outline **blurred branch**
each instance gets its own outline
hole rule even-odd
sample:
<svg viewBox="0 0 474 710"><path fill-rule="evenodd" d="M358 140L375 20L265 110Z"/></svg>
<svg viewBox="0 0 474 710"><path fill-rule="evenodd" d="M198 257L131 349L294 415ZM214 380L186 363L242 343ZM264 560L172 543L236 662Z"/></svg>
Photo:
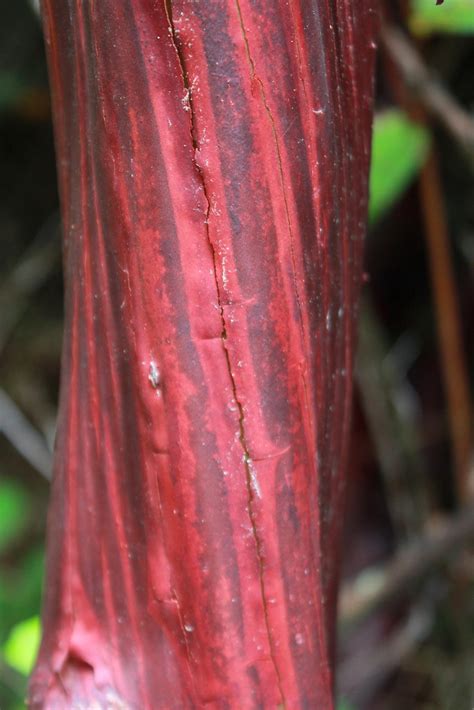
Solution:
<svg viewBox="0 0 474 710"><path fill-rule="evenodd" d="M39 18L41 14L40 1L41 0L30 0L30 4L33 11Z"/></svg>
<svg viewBox="0 0 474 710"><path fill-rule="evenodd" d="M22 698L25 692L25 679L16 671L4 662L0 653L0 681L4 684L19 697Z"/></svg>
<svg viewBox="0 0 474 710"><path fill-rule="evenodd" d="M474 492L469 477L469 467L472 445L472 411L456 287L442 187L435 154L433 148L420 174L421 203L433 294L443 379L446 393L451 445L454 461L456 496L460 504L466 504L472 499ZM387 55L397 70L392 80L401 105L406 107L423 124L427 123L427 110L437 116L469 153L474 157L474 120L431 75L412 43L397 29L391 25L384 28L383 43ZM410 105L405 92L410 87L417 103Z"/></svg>
<svg viewBox="0 0 474 710"><path fill-rule="evenodd" d="M421 607L413 610L405 624L390 637L384 641L383 645L375 650L354 654L352 658L342 664L338 674L338 684L339 692L353 702L364 704L368 697L371 697L376 689L387 680L387 678L420 643L430 632L433 622L433 615L431 610Z"/></svg>
<svg viewBox="0 0 474 710"><path fill-rule="evenodd" d="M54 238L58 229L59 221L58 213L53 213L40 230L33 243L20 261L0 286L0 309L2 313L2 318L0 322L0 353L1 353L9 337L28 305L28 299L49 277L58 263L60 254L59 240Z"/></svg>
<svg viewBox="0 0 474 710"><path fill-rule="evenodd" d="M423 61L420 55L408 38L399 30L392 26L386 26L382 33L382 41L388 53L400 72L405 83L411 90L417 100L421 102L428 111L440 121L458 143L469 155L472 159L474 155L474 117L458 104L452 96L432 74Z"/></svg>
<svg viewBox="0 0 474 710"><path fill-rule="evenodd" d="M387 566L377 569L365 570L355 582L348 583L342 590L340 600L340 625L343 630L361 621L386 604L406 595L420 579L430 573L435 566L449 559L449 557L474 540L474 508L470 508L449 520L439 524L424 536L400 552Z"/></svg>
<svg viewBox="0 0 474 710"><path fill-rule="evenodd" d="M22 456L35 469L48 480L51 478L52 464L52 458L44 439L39 433L24 416L15 403L4 390L0 389L0 430L8 440Z"/></svg>
<svg viewBox="0 0 474 710"><path fill-rule="evenodd" d="M472 427L471 414L472 408L469 392L469 382L465 360L459 308L442 189L436 157L432 149L420 174L421 201L431 276L443 377L446 391L450 431L455 473L456 493L459 504L465 504L472 500L473 493L469 479L469 469L472 445Z"/></svg>
<svg viewBox="0 0 474 710"><path fill-rule="evenodd" d="M420 533L423 528L426 516L427 502L423 487L422 472L419 457L419 444L417 440L417 426L413 396L405 376L399 369L396 358L388 358L389 349L380 324L369 299L365 297L362 302L359 327L358 355L356 369L356 379L360 393L365 415L376 451L386 491L386 497L397 538L404 540Z"/></svg>

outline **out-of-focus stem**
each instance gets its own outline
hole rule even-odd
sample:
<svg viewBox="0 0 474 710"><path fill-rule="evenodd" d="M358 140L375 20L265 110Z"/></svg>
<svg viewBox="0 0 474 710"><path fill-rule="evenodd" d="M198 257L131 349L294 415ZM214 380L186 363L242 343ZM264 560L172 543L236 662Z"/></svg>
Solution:
<svg viewBox="0 0 474 710"><path fill-rule="evenodd" d="M438 167L435 153L432 149L421 172L419 182L427 248L436 313L441 362L447 399L449 423L455 469L456 491L459 502L466 503L471 497L469 481L469 465L472 443L471 405L469 393L469 384L463 346L460 318L444 203Z"/></svg>
<svg viewBox="0 0 474 710"><path fill-rule="evenodd" d="M454 461L456 493L459 503L465 503L473 498L469 479L469 465L472 447L472 405L469 393L469 383L463 347L462 332L442 186L435 152L432 148L419 179L421 205L435 308L442 372L446 393L451 445ZM383 44L390 62L388 73L396 98L418 122L428 124L428 111L439 119L463 148L471 151L474 144L474 121L455 101L447 91L433 78L415 49L399 30L389 25L382 32Z"/></svg>

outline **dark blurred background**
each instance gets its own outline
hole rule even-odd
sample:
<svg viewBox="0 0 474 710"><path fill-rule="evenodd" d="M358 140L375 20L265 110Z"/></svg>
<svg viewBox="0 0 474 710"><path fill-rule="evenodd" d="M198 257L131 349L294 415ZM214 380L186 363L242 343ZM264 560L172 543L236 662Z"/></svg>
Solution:
<svg viewBox="0 0 474 710"><path fill-rule="evenodd" d="M379 55L369 231L359 340L340 605L338 710L442 709L467 710L474 708L474 527L472 467L472 392L474 277L474 0L447 0L437 7L434 0L386 3ZM0 0L3 21L0 26L0 675L0 709L23 709L26 681L38 644L46 513L58 391L62 322L62 291L59 216L47 75L40 24L35 2Z"/></svg>

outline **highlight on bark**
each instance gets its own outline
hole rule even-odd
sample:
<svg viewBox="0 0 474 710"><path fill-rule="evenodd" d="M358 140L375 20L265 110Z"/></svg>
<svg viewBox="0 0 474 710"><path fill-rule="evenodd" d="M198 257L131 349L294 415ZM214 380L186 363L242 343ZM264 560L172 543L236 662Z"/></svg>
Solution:
<svg viewBox="0 0 474 710"><path fill-rule="evenodd" d="M361 261L366 218L375 22L372 0L211 0L42 0L52 93L63 221L66 316L59 425L50 516L43 641L29 690L31 708L333 708L334 625L343 481L349 431L355 318L362 274Z"/></svg>

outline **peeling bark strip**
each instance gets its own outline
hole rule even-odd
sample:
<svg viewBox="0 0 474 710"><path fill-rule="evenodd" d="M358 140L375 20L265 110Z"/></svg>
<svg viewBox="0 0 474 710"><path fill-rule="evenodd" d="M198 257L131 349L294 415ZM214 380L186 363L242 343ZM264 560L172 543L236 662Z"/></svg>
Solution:
<svg viewBox="0 0 474 710"><path fill-rule="evenodd" d="M360 282L370 136L374 17L369 0L43 0L43 9L52 88L64 226L66 323L57 454L49 524L48 576L44 613L45 634L29 694L32 708L289 708L332 708L334 622L342 480L350 413L354 323Z"/></svg>

